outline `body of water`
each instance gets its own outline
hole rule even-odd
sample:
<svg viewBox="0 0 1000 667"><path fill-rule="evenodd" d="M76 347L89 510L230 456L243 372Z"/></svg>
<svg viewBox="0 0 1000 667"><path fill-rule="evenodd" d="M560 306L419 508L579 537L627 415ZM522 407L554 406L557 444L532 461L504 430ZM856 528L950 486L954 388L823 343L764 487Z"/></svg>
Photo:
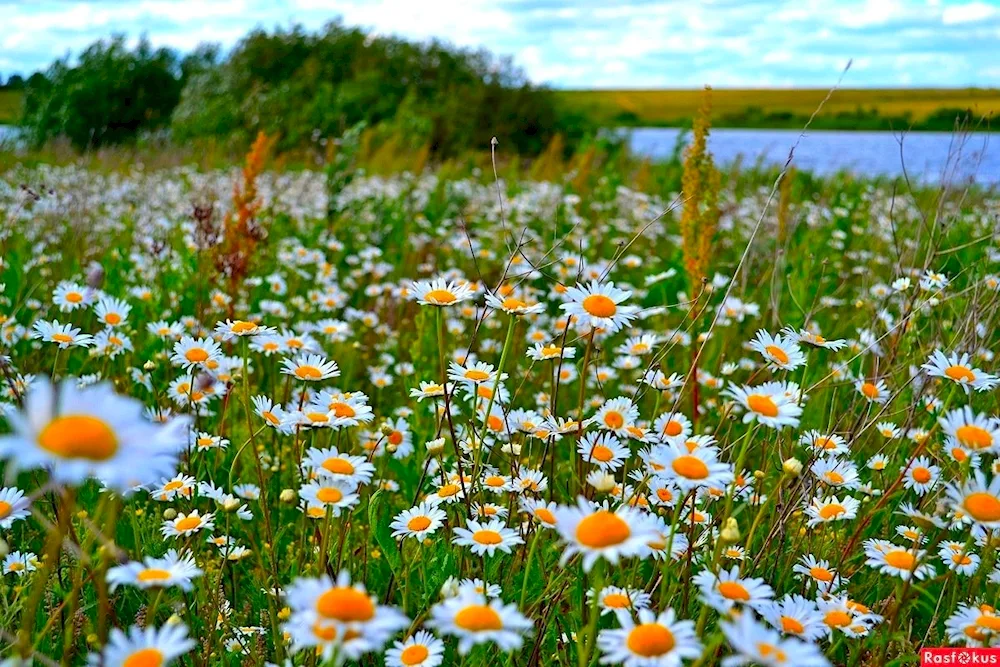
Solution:
<svg viewBox="0 0 1000 667"><path fill-rule="evenodd" d="M989 133L975 133L961 137L948 133L928 132L910 133L902 137L902 155L900 149L900 135L891 132L809 131L799 140L801 132L797 130L743 129L719 129L711 130L709 147L719 165L728 165L739 157L746 164L784 165L791 148L798 140L793 162L797 168L824 175L847 171L866 176L902 177L904 164L911 180L937 184L946 179L956 183L972 180L985 185L1000 185L1000 139ZM668 157L674 152L681 130L676 128L635 128L629 130L631 149L635 154L655 159ZM16 137L17 127L0 125L0 142Z"/></svg>
<svg viewBox="0 0 1000 667"><path fill-rule="evenodd" d="M986 185L1000 184L1000 139L991 133L976 133L960 137L950 133L914 132L902 137L902 155L900 148L900 135L892 132L844 131L808 131L801 139L795 151L793 163L797 168L824 175L847 171L866 176L902 176L904 165L911 180L927 183L974 181ZM783 165L801 133L796 130L744 129L711 129L709 147L719 165L728 165L740 156L745 164ZM681 130L674 128L635 128L630 130L630 147L635 154L655 159L668 157L673 153Z"/></svg>

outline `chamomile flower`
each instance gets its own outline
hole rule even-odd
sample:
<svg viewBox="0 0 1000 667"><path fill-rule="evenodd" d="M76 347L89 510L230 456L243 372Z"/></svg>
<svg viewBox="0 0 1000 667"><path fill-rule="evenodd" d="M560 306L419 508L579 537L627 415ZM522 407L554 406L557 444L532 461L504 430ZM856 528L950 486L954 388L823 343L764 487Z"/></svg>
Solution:
<svg viewBox="0 0 1000 667"><path fill-rule="evenodd" d="M144 589L153 588L164 588L176 586L185 591L191 591L193 587L193 580L204 573L196 564L193 555L179 556L176 550L171 549L161 558L145 557L143 562L133 562L110 568L107 572L106 578L112 592L120 585L129 585Z"/></svg>
<svg viewBox="0 0 1000 667"><path fill-rule="evenodd" d="M769 427L779 429L786 426L797 427L802 410L797 398L791 395L797 393L789 384L778 382L770 382L754 387L748 386L736 387L732 386L724 391L723 395L729 396L745 409L743 423L754 421Z"/></svg>
<svg viewBox="0 0 1000 667"><path fill-rule="evenodd" d="M938 420L943 432L951 441L972 452L986 453L997 450L1000 445L1000 419L984 414L977 414L970 405L965 407L949 411Z"/></svg>
<svg viewBox="0 0 1000 667"><path fill-rule="evenodd" d="M268 327L252 321L234 320L227 319L216 324L214 331L223 341L228 341L238 337L250 337L268 335L274 335L277 331L272 327Z"/></svg>
<svg viewBox="0 0 1000 667"><path fill-rule="evenodd" d="M282 374L288 375L304 382L314 382L339 377L340 373L337 363L318 354L302 354L294 359L286 358L282 360Z"/></svg>
<svg viewBox="0 0 1000 667"><path fill-rule="evenodd" d="M317 506L329 509L334 517L338 516L346 509L351 509L357 504L359 497L354 491L351 485L345 486L343 481L331 479L321 479L314 482L310 482L302 486L299 490L299 497L310 507Z"/></svg>
<svg viewBox="0 0 1000 667"><path fill-rule="evenodd" d="M721 613L727 613L736 607L746 607L757 609L768 603L773 597L773 589L760 578L748 578L740 577L738 565L734 565L730 571L720 570L718 575L707 569L702 571L691 580L701 591L701 599L708 605Z"/></svg>
<svg viewBox="0 0 1000 667"><path fill-rule="evenodd" d="M928 361L921 367L929 376L947 379L957 383L962 386L967 394L972 389L978 391L987 391L1000 384L1000 377L989 374L973 366L968 353L946 355L940 350L935 350Z"/></svg>
<svg viewBox="0 0 1000 667"><path fill-rule="evenodd" d="M502 519L496 519L482 523L469 518L466 528L458 527L454 528L455 537L452 541L456 545L469 547L472 552L477 555L493 556L497 550L510 554L512 547L524 542L516 531L506 527Z"/></svg>
<svg viewBox="0 0 1000 667"><path fill-rule="evenodd" d="M829 561L817 559L810 554L806 554L793 567L793 572L802 576L800 578L815 584L818 591L822 593L829 593L837 590L845 584L846 580L833 569Z"/></svg>
<svg viewBox="0 0 1000 667"><path fill-rule="evenodd" d="M96 478L110 488L123 492L174 474L180 452L187 444L188 418L176 418L163 425L151 423L142 417L143 405L137 401L116 394L108 382L79 389L74 381L68 379L56 388L44 377L32 383L25 398L23 410L9 412L6 417L14 433L0 436L0 459L8 458L15 467L24 469L45 468L54 481L77 486L87 478Z"/></svg>
<svg viewBox="0 0 1000 667"><path fill-rule="evenodd" d="M576 350L574 347L566 346L562 346L550 343L546 344L540 343L536 343L525 352L529 358L535 361L540 361L564 359L571 359L575 358Z"/></svg>
<svg viewBox="0 0 1000 667"><path fill-rule="evenodd" d="M448 281L443 278L437 278L430 281L415 281L408 286L408 298L415 300L420 304L442 307L452 306L472 298L474 294L468 283Z"/></svg>
<svg viewBox="0 0 1000 667"><path fill-rule="evenodd" d="M579 440L577 450L583 460L603 470L618 470L629 455L629 449L622 444L612 433L587 433Z"/></svg>
<svg viewBox="0 0 1000 667"><path fill-rule="evenodd" d="M835 496L813 498L809 505L805 508L805 512L809 519L808 524L811 528L817 525L839 521L851 520L855 518L860 504L857 500L849 496L845 495L842 500Z"/></svg>
<svg viewBox="0 0 1000 667"><path fill-rule="evenodd" d="M632 612L649 608L651 603L651 596L641 589L606 586L598 592L598 604L601 609L601 615L616 613L621 611ZM593 600L595 589L590 589L587 593L588 602Z"/></svg>
<svg viewBox="0 0 1000 667"><path fill-rule="evenodd" d="M721 621L720 627L731 647L737 653L722 660L723 667L734 667L751 664L766 667L828 667L830 664L819 648L813 644L792 637L784 638L777 632L757 622L751 613L743 613L734 621Z"/></svg>
<svg viewBox="0 0 1000 667"><path fill-rule="evenodd" d="M0 572L5 575L10 574L20 577L36 570L37 557L34 553L28 552L14 551L5 556L0 567Z"/></svg>
<svg viewBox="0 0 1000 667"><path fill-rule="evenodd" d="M171 362L185 370L199 369L206 369L211 370L223 357L221 348L217 342L210 338L203 338L197 339L190 336L184 336L174 344Z"/></svg>
<svg viewBox="0 0 1000 667"><path fill-rule="evenodd" d="M97 303L94 310L98 320L105 326L111 328L116 328L124 324L131 310L131 306L123 300L113 298L105 296L100 298Z"/></svg>
<svg viewBox="0 0 1000 667"><path fill-rule="evenodd" d="M485 295L485 300L487 307L496 310L501 310L507 314L520 316L525 315L529 315L544 312L545 308L544 304L538 303L530 303L526 300L513 295L501 296L488 291Z"/></svg>
<svg viewBox="0 0 1000 667"><path fill-rule="evenodd" d="M869 539L864 542L864 550L867 558L866 564L886 574L906 580L912 578L920 580L934 575L935 571L933 566L925 562L926 552L918 549L897 546L885 540Z"/></svg>
<svg viewBox="0 0 1000 667"><path fill-rule="evenodd" d="M560 561L563 565L575 554L582 553L584 570L589 572L598 558L602 558L616 565L620 559L637 555L646 543L658 537L654 526L640 511L627 506L620 507L613 511L607 505L595 506L581 496L575 506L558 506L554 511L557 529L566 545Z"/></svg>
<svg viewBox="0 0 1000 667"><path fill-rule="evenodd" d="M774 336L762 329L757 332L755 339L749 344L749 348L760 353L771 368L777 370L791 371L805 364L807 360L795 340L779 334Z"/></svg>
<svg viewBox="0 0 1000 667"><path fill-rule="evenodd" d="M653 425L653 431L661 442L678 444L683 442L692 434L692 426L691 422L685 415L677 413L665 413L656 418Z"/></svg>
<svg viewBox="0 0 1000 667"><path fill-rule="evenodd" d="M940 472L940 468L932 463L930 459L926 456L920 456L914 460L910 465L902 467L903 484L906 489L915 491L919 495L924 495L934 488L939 478Z"/></svg>
<svg viewBox="0 0 1000 667"><path fill-rule="evenodd" d="M307 450L303 458L303 467L312 471L320 478L335 480L347 489L370 483L376 467L364 457L342 453L335 447L325 449L311 448Z"/></svg>
<svg viewBox="0 0 1000 667"><path fill-rule="evenodd" d="M445 643L429 632L422 630L402 642L396 640L392 647L385 652L385 661L386 667L436 667L444 661Z"/></svg>
<svg viewBox="0 0 1000 667"><path fill-rule="evenodd" d="M973 479L949 485L946 492L948 499L955 510L975 523L986 528L1000 528L1000 475L996 476L988 483L982 471L975 470Z"/></svg>
<svg viewBox="0 0 1000 667"><path fill-rule="evenodd" d="M968 551L965 547L965 542L945 541L940 545L938 553L940 559L947 569L954 571L961 576L970 576L975 573L979 566L980 562L980 558L978 554Z"/></svg>
<svg viewBox="0 0 1000 667"><path fill-rule="evenodd" d="M620 397L605 402L595 415L589 421L600 429L607 430L618 435L627 435L627 430L639 418L639 411L629 398Z"/></svg>
<svg viewBox="0 0 1000 667"><path fill-rule="evenodd" d="M5 487L0 489L0 529L9 529L14 522L24 519L32 513L29 508L30 500L25 495L23 491L15 487Z"/></svg>
<svg viewBox="0 0 1000 667"><path fill-rule="evenodd" d="M877 404L883 404L887 402L889 398L889 390L884 380L880 379L874 380L857 379L854 384L855 389L869 402Z"/></svg>
<svg viewBox="0 0 1000 667"><path fill-rule="evenodd" d="M651 461L659 471L657 475L683 491L699 488L724 487L735 478L731 465L718 460L718 449L711 446L703 446L689 451L685 445L658 445L651 455Z"/></svg>
<svg viewBox="0 0 1000 667"><path fill-rule="evenodd" d="M178 513L174 519L164 521L161 527L161 531L165 537L180 537L189 535L204 530L211 530L214 526L214 513L209 513L202 516L196 508L188 514Z"/></svg>
<svg viewBox="0 0 1000 667"><path fill-rule="evenodd" d="M799 442L814 449L819 456L838 456L846 454L850 451L845 439L840 435L829 433L825 433L815 430L811 430L806 432L800 437Z"/></svg>
<svg viewBox="0 0 1000 667"><path fill-rule="evenodd" d="M614 333L631 322L639 310L636 306L621 305L631 296L631 292L617 288L610 282L604 285L594 281L588 284L567 288L565 295L567 302L561 305L561 309L577 322L592 328Z"/></svg>
<svg viewBox="0 0 1000 667"><path fill-rule="evenodd" d="M140 665L153 665L165 667L196 647L197 643L188 636L188 630L184 623L167 623L160 628L133 626L126 633L116 628L112 629L108 641L99 654L93 653L88 656L88 665L95 667L132 667Z"/></svg>
<svg viewBox="0 0 1000 667"><path fill-rule="evenodd" d="M532 629L532 622L517 610L515 604L505 604L499 599L488 600L486 596L464 587L457 596L445 599L432 607L431 618L426 624L441 634L457 637L459 654L465 655L477 644L494 643L503 651L507 652L520 648L524 638Z"/></svg>
<svg viewBox="0 0 1000 667"><path fill-rule="evenodd" d="M93 344L93 336L81 333L81 329L73 327L69 324L62 324L57 320L49 321L39 320L33 323L31 337L45 342L56 343L60 349L66 349L70 347L88 347Z"/></svg>
<svg viewBox="0 0 1000 667"><path fill-rule="evenodd" d="M785 635L796 637L806 641L814 641L828 635L828 629L823 622L823 616L818 610L815 602L801 596L792 594L765 605L760 609L761 616L770 625Z"/></svg>
<svg viewBox="0 0 1000 667"><path fill-rule="evenodd" d="M601 660L602 664L619 664L628 667L680 667L683 661L694 659L701 655L702 646L695 631L694 622L689 620L678 620L673 609L668 609L658 614L648 609L640 609L637 613L637 623L629 613L620 613L616 617L621 627L613 629L602 629L597 638L597 644L603 656Z"/></svg>

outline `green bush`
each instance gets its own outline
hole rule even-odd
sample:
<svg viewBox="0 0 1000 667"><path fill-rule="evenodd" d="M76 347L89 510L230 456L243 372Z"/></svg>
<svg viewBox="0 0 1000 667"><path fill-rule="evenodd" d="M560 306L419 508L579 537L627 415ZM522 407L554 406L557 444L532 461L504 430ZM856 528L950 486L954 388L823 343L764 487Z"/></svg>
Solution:
<svg viewBox="0 0 1000 667"><path fill-rule="evenodd" d="M78 149L131 140L142 130L152 130L166 125L179 99L182 83L180 65L175 54L167 49L153 49L144 38L133 51L128 49L123 36L117 36L109 40L97 42L83 51L74 67L65 59L54 62L44 77L30 77L26 86L24 124L31 139L38 144L58 136L66 136Z"/></svg>
<svg viewBox="0 0 1000 667"><path fill-rule="evenodd" d="M422 44L391 37L371 36L335 21L316 34L298 28L270 33L256 30L241 41L222 64L190 78L172 120L175 136L180 140L208 136L225 136L247 141L261 131L279 135L283 147L301 145L316 136L338 136L357 123L392 132L410 146L428 145L439 156L488 146L491 137L496 135L506 150L537 155L557 131L576 139L586 130L579 121L558 113L551 91L531 85L509 59L496 58L487 52L456 49L436 41Z"/></svg>

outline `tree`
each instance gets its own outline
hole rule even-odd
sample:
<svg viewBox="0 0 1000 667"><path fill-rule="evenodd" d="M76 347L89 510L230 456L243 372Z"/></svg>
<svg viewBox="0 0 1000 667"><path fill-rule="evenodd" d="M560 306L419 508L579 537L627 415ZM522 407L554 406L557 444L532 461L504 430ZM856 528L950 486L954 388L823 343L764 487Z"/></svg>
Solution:
<svg viewBox="0 0 1000 667"><path fill-rule="evenodd" d="M154 129L166 125L179 98L181 89L181 71L176 54L168 49L153 49L144 37L133 51L128 49L123 36L117 36L107 41L98 41L83 51L76 66L71 66L66 59L58 61L50 67L45 77L29 79L26 91L24 123L31 138L38 144L57 136L67 136L78 149L131 140L141 131Z"/></svg>

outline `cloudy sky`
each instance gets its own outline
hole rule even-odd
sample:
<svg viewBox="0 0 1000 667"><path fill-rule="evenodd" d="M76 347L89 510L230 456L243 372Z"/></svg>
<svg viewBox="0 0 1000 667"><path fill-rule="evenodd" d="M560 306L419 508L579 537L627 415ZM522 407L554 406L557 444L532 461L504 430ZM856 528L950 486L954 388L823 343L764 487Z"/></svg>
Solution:
<svg viewBox="0 0 1000 667"><path fill-rule="evenodd" d="M373 32L421 39L439 37L461 46L480 47L514 57L534 81L564 88L637 88L717 86L830 86L851 57L854 61L845 86L1000 86L1000 0L603 0L99 0L88 2L45 0L0 0L0 75L31 72L116 31L135 39L144 33L153 43L187 51L206 40L230 47L251 28L300 25L315 29L340 15L348 25L360 25Z"/></svg>

